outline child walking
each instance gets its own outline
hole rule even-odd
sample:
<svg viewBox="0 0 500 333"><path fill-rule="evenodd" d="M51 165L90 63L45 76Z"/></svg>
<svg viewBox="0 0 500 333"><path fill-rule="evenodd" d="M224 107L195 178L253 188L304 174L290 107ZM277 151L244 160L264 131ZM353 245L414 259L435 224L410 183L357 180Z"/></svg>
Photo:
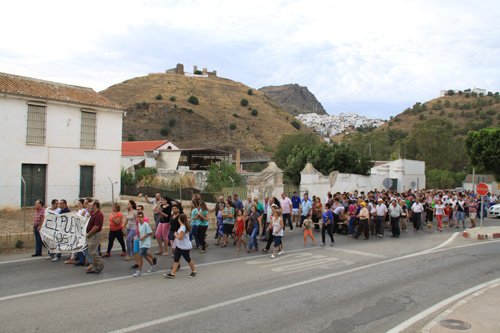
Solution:
<svg viewBox="0 0 500 333"><path fill-rule="evenodd" d="M149 250L151 246L151 237L153 236L153 232L149 224L144 222L144 216L143 212L138 212L137 215L139 231L140 251L139 250L138 266L137 270L133 276L140 277L143 264L143 258L145 258L151 266L151 269L148 270L148 273L155 272L157 271L156 262L156 258L154 258Z"/></svg>
<svg viewBox="0 0 500 333"><path fill-rule="evenodd" d="M273 207L273 215L271 220L272 222L272 232L274 240L274 245L273 252L270 258L274 259L276 251L278 250L278 255L283 254L282 239L284 232L284 224L281 215L281 210L279 210L277 205L273 204L272 209Z"/></svg>
<svg viewBox="0 0 500 333"><path fill-rule="evenodd" d="M173 279L179 267L179 263L181 256L187 261L191 269L190 278L195 277L197 273L194 262L190 257L190 251L192 248L192 244L189 238L189 234L191 230L188 220L185 214L179 214L179 222L180 226L177 232L174 233L175 238L174 263L171 272L164 275L167 278Z"/></svg>
<svg viewBox="0 0 500 333"><path fill-rule="evenodd" d="M313 245L316 245L315 239L313 233L313 223L312 219L308 218L306 219L305 219L303 223L304 229L303 235L304 243L304 247L307 246L307 237L311 238Z"/></svg>
<svg viewBox="0 0 500 333"><path fill-rule="evenodd" d="M242 243L245 249L246 247L246 243L243 239L243 235L245 227L245 223L242 211L241 209L237 209L237 217L234 229L234 233L235 233L237 247L236 251L240 251L241 249L241 245Z"/></svg>

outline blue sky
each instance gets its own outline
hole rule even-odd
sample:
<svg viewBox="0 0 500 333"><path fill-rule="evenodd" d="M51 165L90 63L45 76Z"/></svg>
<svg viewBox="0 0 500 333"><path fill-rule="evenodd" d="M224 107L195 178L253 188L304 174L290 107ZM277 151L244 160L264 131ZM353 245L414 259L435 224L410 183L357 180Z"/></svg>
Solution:
<svg viewBox="0 0 500 333"><path fill-rule="evenodd" d="M424 101L437 97L442 89L462 89L478 87L493 91L500 91L500 7L495 0L471 1L379 1L361 0L339 1L300 0L292 1L279 0L229 1L224 0L146 1L135 0L39 1L18 0L3 3L0 13L0 30L2 34L0 46L0 71L89 87L99 91L130 78L163 71L182 62L188 70L194 65L218 71L218 75L242 82L254 88L292 83L308 86L329 113L354 112L368 116L386 119L418 101Z"/></svg>

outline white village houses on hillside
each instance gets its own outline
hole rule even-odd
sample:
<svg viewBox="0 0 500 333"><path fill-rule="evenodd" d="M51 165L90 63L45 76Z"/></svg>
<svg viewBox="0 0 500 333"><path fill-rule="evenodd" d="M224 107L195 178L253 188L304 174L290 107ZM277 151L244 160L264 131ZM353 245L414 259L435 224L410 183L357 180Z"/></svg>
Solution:
<svg viewBox="0 0 500 333"><path fill-rule="evenodd" d="M112 183L114 183L114 193L118 194L120 190L121 143L123 108L91 89L8 74L0 73L0 120L2 124L0 157L3 162L0 178L0 208L18 208L23 205L32 206L37 198L47 201L54 198L65 199L71 204L81 197L94 197L104 202L110 202L112 198Z"/></svg>

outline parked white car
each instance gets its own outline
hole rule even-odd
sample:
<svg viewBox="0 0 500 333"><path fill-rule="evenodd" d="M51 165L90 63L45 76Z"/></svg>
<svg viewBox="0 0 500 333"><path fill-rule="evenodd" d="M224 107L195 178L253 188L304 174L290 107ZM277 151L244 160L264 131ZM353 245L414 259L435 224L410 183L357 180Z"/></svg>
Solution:
<svg viewBox="0 0 500 333"><path fill-rule="evenodd" d="M500 204L496 204L492 206L491 206L488 211L488 215L491 217L500 217Z"/></svg>

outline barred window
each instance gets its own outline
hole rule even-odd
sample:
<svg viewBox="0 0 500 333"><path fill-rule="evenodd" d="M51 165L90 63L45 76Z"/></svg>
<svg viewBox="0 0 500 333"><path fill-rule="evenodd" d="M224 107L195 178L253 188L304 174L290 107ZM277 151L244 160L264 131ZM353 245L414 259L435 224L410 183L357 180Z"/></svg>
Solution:
<svg viewBox="0 0 500 333"><path fill-rule="evenodd" d="M37 144L44 145L46 137L46 107L44 106L28 104L27 129L26 143L31 144Z"/></svg>
<svg viewBox="0 0 500 333"><path fill-rule="evenodd" d="M92 112L82 111L81 114L81 142L80 144L82 148L95 148L96 144L96 113Z"/></svg>

